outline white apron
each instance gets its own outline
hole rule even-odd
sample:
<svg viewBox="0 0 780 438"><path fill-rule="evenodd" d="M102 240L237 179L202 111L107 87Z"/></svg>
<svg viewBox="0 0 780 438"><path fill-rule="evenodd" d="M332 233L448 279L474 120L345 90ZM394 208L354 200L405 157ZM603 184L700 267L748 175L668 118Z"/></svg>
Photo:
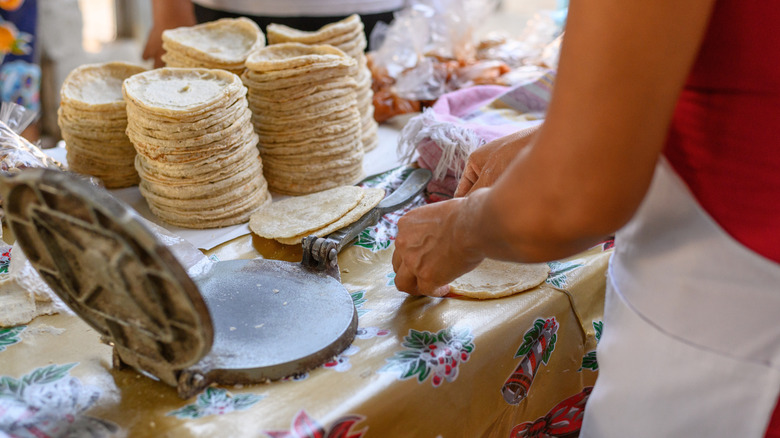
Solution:
<svg viewBox="0 0 780 438"><path fill-rule="evenodd" d="M780 390L780 265L747 249L722 230L700 206L684 183L663 159L657 167L651 188L634 218L618 232L608 274L603 333L597 349L599 377L587 405L581 438L763 437Z"/></svg>

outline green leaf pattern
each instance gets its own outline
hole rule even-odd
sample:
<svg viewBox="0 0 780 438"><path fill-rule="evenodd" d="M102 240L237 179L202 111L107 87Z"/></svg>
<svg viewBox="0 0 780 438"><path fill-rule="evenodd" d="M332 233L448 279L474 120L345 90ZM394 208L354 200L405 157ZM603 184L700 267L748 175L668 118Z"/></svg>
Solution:
<svg viewBox="0 0 780 438"><path fill-rule="evenodd" d="M527 355L539 340L543 333L546 324L551 326L553 330L541 358L543 364L547 364L553 351L554 351L557 340L557 323L554 318L549 319L537 318L532 326L524 335L523 342L515 354L515 358Z"/></svg>
<svg viewBox="0 0 780 438"><path fill-rule="evenodd" d="M19 335L25 330L26 326L24 325L14 327L6 328L0 328L0 352L4 351L8 347L21 341Z"/></svg>
<svg viewBox="0 0 780 438"><path fill-rule="evenodd" d="M538 339L541 333L541 330L544 324L544 319L537 319L531 329L526 332L524 336L524 341L519 348L515 354L515 358L519 357L524 356L530 351L533 345Z"/></svg>
<svg viewBox="0 0 780 438"><path fill-rule="evenodd" d="M575 262L547 262L550 267L550 272L546 281L546 283L558 288L563 288L567 286L567 273L585 265Z"/></svg>
<svg viewBox="0 0 780 438"><path fill-rule="evenodd" d="M367 299L365 298L366 290L359 290L361 291L354 292L350 294L351 296L359 318L372 310L370 309L363 309L363 305L366 303Z"/></svg>
<svg viewBox="0 0 780 438"><path fill-rule="evenodd" d="M546 364L548 363L552 353L554 351L556 342L557 340L557 334L552 334L549 343L542 356L542 361L545 365Z"/></svg>
<svg viewBox="0 0 780 438"><path fill-rule="evenodd" d="M220 415L239 410L246 410L264 398L265 396L250 394L243 394L233 395L224 389L220 388L209 387L197 397L196 402L170 412L165 415L185 419L195 419L213 415Z"/></svg>
<svg viewBox="0 0 780 438"><path fill-rule="evenodd" d="M584 369L588 369L593 371L597 371L599 367L597 359L597 350L593 350L586 353L583 357L581 368L577 371L581 371ZM598 344L602 335L603 329L603 321L593 321L592 324L594 328L595 332L595 337Z"/></svg>

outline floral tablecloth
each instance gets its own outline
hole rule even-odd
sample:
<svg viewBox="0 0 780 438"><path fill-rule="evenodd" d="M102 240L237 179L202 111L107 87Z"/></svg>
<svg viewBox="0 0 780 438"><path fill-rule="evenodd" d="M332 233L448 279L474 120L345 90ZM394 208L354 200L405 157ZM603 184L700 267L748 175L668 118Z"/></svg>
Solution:
<svg viewBox="0 0 780 438"><path fill-rule="evenodd" d="M597 375L596 344L600 336L606 266L611 250L609 241L571 259L550 263L552 270L545 284L523 293L495 300L481 301L457 298L411 297L394 289L391 258L397 214L384 217L380 224L363 232L357 244L338 255L343 283L352 296L360 318L357 338L347 350L318 369L268 384L209 388L189 400L180 399L173 388L131 370L113 370L111 364L111 347L102 343L96 332L71 313L39 317L26 326L0 329L0 437L116 436L333 437L566 437L578 434L584 406ZM220 259L258 256L256 239L246 235L211 251L209 256ZM400 178L397 170L365 183L392 188Z"/></svg>

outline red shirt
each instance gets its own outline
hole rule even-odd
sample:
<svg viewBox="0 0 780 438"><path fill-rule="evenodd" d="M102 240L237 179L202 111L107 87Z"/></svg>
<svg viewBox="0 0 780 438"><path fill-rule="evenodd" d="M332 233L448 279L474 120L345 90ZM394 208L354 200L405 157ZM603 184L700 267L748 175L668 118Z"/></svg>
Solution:
<svg viewBox="0 0 780 438"><path fill-rule="evenodd" d="M780 263L780 33L776 30L780 19L780 3L760 0L718 0L699 54L676 107L665 151L666 157L691 190L702 206L726 232L747 247L769 259ZM780 403L775 407L765 437L780 437Z"/></svg>
<svg viewBox="0 0 780 438"><path fill-rule="evenodd" d="M749 0L718 0L702 46L675 110L665 151L665 155L703 207L724 230L744 245L767 258L780 264L780 32L777 27L780 22L780 2Z"/></svg>

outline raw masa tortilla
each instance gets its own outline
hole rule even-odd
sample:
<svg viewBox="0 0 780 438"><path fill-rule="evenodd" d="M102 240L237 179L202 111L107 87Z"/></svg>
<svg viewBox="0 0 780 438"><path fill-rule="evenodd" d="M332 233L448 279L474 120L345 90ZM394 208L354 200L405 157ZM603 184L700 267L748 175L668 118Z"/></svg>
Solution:
<svg viewBox="0 0 780 438"><path fill-rule="evenodd" d="M536 287L547 279L550 269L547 263L529 264L499 261L491 259L486 259L473 270L450 283L450 293L477 299L488 299L504 297Z"/></svg>

